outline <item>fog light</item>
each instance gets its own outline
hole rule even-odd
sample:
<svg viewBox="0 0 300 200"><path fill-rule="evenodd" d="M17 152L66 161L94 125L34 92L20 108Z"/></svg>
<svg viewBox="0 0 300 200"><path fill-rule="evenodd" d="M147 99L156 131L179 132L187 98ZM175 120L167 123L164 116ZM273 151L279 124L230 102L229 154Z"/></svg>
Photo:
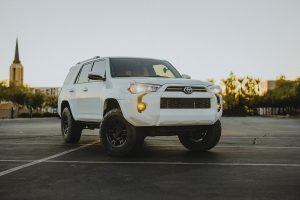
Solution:
<svg viewBox="0 0 300 200"><path fill-rule="evenodd" d="M144 96L148 93L144 93L140 95L139 94L137 101L137 109L139 113L140 113L146 109L147 105L147 103L143 102L143 96Z"/></svg>
<svg viewBox="0 0 300 200"><path fill-rule="evenodd" d="M140 112L140 113L145 110L147 106L146 105L144 102L139 102L137 105L138 112Z"/></svg>

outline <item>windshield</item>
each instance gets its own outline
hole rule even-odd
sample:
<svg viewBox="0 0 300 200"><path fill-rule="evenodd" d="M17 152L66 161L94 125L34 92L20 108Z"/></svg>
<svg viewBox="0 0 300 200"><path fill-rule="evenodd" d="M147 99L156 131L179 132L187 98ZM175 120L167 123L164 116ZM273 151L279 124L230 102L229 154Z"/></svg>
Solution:
<svg viewBox="0 0 300 200"><path fill-rule="evenodd" d="M182 78L178 71L168 62L163 60L150 59L138 58L110 58L110 66L111 76L114 77L153 77L174 78Z"/></svg>

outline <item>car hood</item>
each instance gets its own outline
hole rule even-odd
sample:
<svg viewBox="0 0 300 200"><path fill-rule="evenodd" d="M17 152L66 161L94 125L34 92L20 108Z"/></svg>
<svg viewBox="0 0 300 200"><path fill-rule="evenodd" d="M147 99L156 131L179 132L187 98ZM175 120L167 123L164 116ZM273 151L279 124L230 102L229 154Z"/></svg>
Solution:
<svg viewBox="0 0 300 200"><path fill-rule="evenodd" d="M120 82L120 84L142 83L155 84L163 85L168 84L174 84L192 86L196 86L194 85L207 87L212 85L214 84L210 82L206 82L198 80L191 79L175 78L148 78L150 77L145 78L141 77L142 78L132 77L129 78L125 77L119 78L114 78L114 81L119 82Z"/></svg>

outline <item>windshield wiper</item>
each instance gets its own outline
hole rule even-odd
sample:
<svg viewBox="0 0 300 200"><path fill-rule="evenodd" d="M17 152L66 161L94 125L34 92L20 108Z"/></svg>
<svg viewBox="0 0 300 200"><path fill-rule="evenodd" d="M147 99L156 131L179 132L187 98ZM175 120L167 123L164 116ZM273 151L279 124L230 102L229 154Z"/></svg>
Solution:
<svg viewBox="0 0 300 200"><path fill-rule="evenodd" d="M113 76L116 77L133 77L130 75L116 75L118 76Z"/></svg>
<svg viewBox="0 0 300 200"><path fill-rule="evenodd" d="M171 78L169 77L156 75L146 76L140 76L126 75L119 75L117 76L113 76L116 77L154 77L167 78Z"/></svg>
<svg viewBox="0 0 300 200"><path fill-rule="evenodd" d="M169 77L157 75L152 75L150 76L143 76L146 77L156 77L167 78L171 78Z"/></svg>

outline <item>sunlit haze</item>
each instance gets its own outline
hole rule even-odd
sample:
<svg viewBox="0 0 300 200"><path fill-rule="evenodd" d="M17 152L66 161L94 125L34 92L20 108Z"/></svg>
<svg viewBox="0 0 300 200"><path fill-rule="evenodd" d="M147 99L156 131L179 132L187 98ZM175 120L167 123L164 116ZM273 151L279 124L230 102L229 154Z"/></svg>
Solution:
<svg viewBox="0 0 300 200"><path fill-rule="evenodd" d="M264 79L275 79L281 74L285 74L287 78L293 79L300 75L300 1L286 0L279 1L275 0L232 0L182 1L144 0L128 1L73 1L53 0L49 1L31 0L22 1L10 0L0 0L0 80L8 80L9 67L13 60L16 37L19 38L20 59L24 67L24 82L33 86L60 86L64 79L70 67L79 61L96 56L125 56L158 58L169 60L181 73L190 74L192 78L204 80L211 78L219 79L227 77L231 71L240 76L252 76Z"/></svg>

